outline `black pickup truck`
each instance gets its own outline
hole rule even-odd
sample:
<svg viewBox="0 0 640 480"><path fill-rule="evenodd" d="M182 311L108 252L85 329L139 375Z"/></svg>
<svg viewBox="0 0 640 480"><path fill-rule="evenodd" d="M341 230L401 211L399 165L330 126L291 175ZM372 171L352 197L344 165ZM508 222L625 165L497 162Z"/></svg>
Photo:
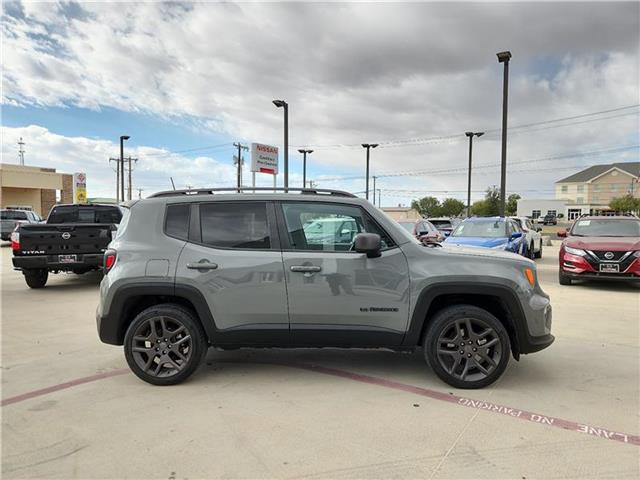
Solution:
<svg viewBox="0 0 640 480"><path fill-rule="evenodd" d="M45 224L22 224L12 233L11 240L13 255L13 265L16 270L21 270L29 288L41 288L45 286L49 273L72 272L79 274L102 268L104 253L122 217L122 212L119 206L91 204L75 204L73 205L58 205L52 208Z"/></svg>

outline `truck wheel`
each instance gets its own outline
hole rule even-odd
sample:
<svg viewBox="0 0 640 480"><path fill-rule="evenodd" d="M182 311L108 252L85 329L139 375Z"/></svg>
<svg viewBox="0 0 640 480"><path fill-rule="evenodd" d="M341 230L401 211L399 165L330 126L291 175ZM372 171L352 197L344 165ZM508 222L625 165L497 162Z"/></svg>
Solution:
<svg viewBox="0 0 640 480"><path fill-rule="evenodd" d="M559 275L559 284L562 285L572 285L572 279L566 275L564 275L560 270Z"/></svg>
<svg viewBox="0 0 640 480"><path fill-rule="evenodd" d="M47 281L48 277L48 271L45 269L31 269L29 270L23 270L24 277L27 284L30 288L35 289L44 287Z"/></svg>
<svg viewBox="0 0 640 480"><path fill-rule="evenodd" d="M495 382L503 373L508 363L510 352L510 343L508 333L500 321L486 310L470 305L459 305L446 308L437 313L426 333L423 345L425 358L438 377L453 387L465 389L482 388Z"/></svg>
<svg viewBox="0 0 640 480"><path fill-rule="evenodd" d="M127 330L124 341L124 348L126 360L133 373L146 382L156 385L171 385L180 383L189 377L198 367L207 350L206 336L198 320L191 311L175 304L161 304L146 309L137 315Z"/></svg>

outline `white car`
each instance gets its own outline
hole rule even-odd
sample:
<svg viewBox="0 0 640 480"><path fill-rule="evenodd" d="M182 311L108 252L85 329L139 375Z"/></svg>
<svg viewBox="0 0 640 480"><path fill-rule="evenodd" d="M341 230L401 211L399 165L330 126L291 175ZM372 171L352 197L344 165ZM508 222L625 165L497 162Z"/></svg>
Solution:
<svg viewBox="0 0 640 480"><path fill-rule="evenodd" d="M542 244L543 240L541 235L542 227L535 227L531 219L527 217L510 217L515 221L522 230L525 236L526 240L525 246L526 250L525 255L532 259L542 257Z"/></svg>

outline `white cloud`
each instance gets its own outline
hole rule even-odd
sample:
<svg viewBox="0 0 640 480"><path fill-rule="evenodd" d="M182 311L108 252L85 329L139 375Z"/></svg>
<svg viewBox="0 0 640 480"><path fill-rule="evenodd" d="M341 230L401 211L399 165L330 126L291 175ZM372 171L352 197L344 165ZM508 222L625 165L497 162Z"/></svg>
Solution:
<svg viewBox="0 0 640 480"><path fill-rule="evenodd" d="M103 106L164 116L188 115L202 120L202 125L233 137L277 144L281 143L282 113L270 104L273 97L289 100L292 145L334 145L460 133L458 142L378 149L371 153L373 173L465 167L467 158L465 130L496 129L500 126L501 70L494 53L508 47L513 53L509 109L511 125L640 103L638 88L640 24L638 3L363 4L93 3L11 3L3 16L3 103L31 105L68 105L98 109ZM509 158L514 161L538 158L561 152L590 151L607 146L638 143L638 116L510 135ZM32 152L41 145L52 149L37 156L62 167L76 169L95 164L84 154L93 150L99 191L107 190L108 166L101 165L118 150L108 142L59 137L31 126L29 141ZM233 168L212 158L192 159L177 157L148 157L138 166L141 177L160 186L171 172L180 171L183 183L212 178L234 182ZM509 175L510 190L538 189L540 196L552 188L552 182L568 173L557 168L594 162L594 158L541 162L528 166L532 171ZM361 148L316 148L310 160L336 169L337 174L364 168L364 154ZM385 179L380 184L398 189L465 190L465 174ZM475 163L498 163L499 135L487 135L476 143ZM480 187L500 183L496 168L479 170L473 181ZM362 180L350 182L325 182L320 185L364 189ZM63 143L78 154L69 156L59 145Z"/></svg>

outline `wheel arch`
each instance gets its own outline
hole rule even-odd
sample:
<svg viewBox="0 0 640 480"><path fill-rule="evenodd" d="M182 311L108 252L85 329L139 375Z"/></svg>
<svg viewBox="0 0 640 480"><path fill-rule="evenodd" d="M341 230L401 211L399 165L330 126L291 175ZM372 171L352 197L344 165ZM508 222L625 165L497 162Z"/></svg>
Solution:
<svg viewBox="0 0 640 480"><path fill-rule="evenodd" d="M208 344L213 336L215 325L209 309L203 296L198 290L193 287L168 283L159 283L157 284L136 284L120 287L116 292L108 313L99 319L99 335L103 342L116 345L122 345L127 328L138 314L147 308L155 305L169 303L177 304L191 311L202 326L206 334Z"/></svg>
<svg viewBox="0 0 640 480"><path fill-rule="evenodd" d="M422 345L425 334L437 312L450 306L466 304L476 306L487 311L496 317L505 327L509 335L512 353L515 359L519 360L521 341L525 324L525 317L516 294L509 288L503 285L468 283L439 284L427 287L420 293L410 321L410 325L403 344L407 346L413 346Z"/></svg>

